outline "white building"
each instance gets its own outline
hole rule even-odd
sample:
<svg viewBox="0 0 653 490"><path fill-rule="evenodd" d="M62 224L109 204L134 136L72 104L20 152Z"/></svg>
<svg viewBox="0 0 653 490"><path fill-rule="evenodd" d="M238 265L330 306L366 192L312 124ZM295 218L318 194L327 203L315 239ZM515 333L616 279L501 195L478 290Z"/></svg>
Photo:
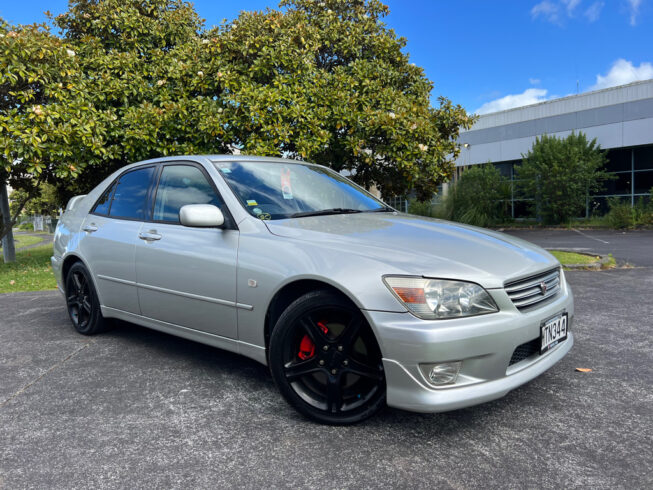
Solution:
<svg viewBox="0 0 653 490"><path fill-rule="evenodd" d="M634 203L638 196L648 196L653 184L653 79L581 94L481 116L472 128L460 134L461 153L455 164L462 170L471 165L493 162L505 176L514 179L515 175L514 167L521 163L522 155L528 152L537 136L546 134L564 138L573 131L585 133L589 139L596 138L602 149L607 149L608 164L607 169L617 175L617 179L607 182L603 193L592 198L596 206L604 207L607 196L619 196ZM523 216L526 211L526 202L513 201L513 212L515 217Z"/></svg>

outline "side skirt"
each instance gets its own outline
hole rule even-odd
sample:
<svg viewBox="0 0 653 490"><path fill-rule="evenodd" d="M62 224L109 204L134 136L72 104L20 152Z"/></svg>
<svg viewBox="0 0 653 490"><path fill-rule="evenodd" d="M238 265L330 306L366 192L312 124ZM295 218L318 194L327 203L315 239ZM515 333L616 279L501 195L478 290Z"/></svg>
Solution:
<svg viewBox="0 0 653 490"><path fill-rule="evenodd" d="M137 324L148 328L208 345L240 354L267 365L267 358L265 348L237 340L166 322L105 306L101 306L102 315L108 318L114 318Z"/></svg>

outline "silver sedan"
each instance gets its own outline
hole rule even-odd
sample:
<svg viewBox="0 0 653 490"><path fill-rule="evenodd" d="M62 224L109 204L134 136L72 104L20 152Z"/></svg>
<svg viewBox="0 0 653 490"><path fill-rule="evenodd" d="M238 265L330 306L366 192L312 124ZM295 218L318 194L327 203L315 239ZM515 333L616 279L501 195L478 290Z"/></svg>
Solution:
<svg viewBox="0 0 653 490"><path fill-rule="evenodd" d="M245 355L269 366L274 380L285 399L305 416L324 423L345 424L361 421L386 405L419 412L438 412L462 408L498 398L554 366L572 347L573 297L559 264L550 254L530 243L488 230L399 213L347 179L325 167L291 160L240 156L188 156L157 159L129 165L114 173L87 195L71 199L56 231L52 264L73 325L81 334L92 335L107 328L111 319L119 319Z"/></svg>

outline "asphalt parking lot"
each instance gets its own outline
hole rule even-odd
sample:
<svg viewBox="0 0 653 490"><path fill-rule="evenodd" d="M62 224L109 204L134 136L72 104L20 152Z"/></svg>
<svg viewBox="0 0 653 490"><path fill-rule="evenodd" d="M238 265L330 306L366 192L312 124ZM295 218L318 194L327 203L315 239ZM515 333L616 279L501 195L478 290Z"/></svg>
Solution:
<svg viewBox="0 0 653 490"><path fill-rule="evenodd" d="M51 487L115 487L372 488L531 488L535 487L650 488L653 484L653 269L647 266L599 272L567 272L576 297L576 344L568 356L542 376L495 402L449 413L425 415L387 409L368 422L352 427L323 427L302 419L279 396L265 367L236 355L125 323L108 333L88 339L76 334L68 321L59 292L0 294L0 488ZM592 368L592 373L575 372L576 367Z"/></svg>
<svg viewBox="0 0 653 490"><path fill-rule="evenodd" d="M614 230L584 230L580 229L562 230L529 230L511 229L503 232L530 241L548 249L562 249L581 252L603 254L613 253L614 257L621 263L626 263L637 266L653 267L653 230L630 230L626 231Z"/></svg>

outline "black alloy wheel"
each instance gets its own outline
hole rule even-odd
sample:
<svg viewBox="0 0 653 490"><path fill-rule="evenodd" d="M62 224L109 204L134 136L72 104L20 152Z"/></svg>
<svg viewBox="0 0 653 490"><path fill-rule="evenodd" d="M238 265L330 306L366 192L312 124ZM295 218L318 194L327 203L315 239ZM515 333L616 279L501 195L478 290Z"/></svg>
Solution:
<svg viewBox="0 0 653 490"><path fill-rule="evenodd" d="M102 316L97 295L90 279L90 275L83 263L77 262L72 266L68 272L65 285L67 309L72 323L76 330L80 333L86 335L92 335L100 332L106 330L108 323Z"/></svg>
<svg viewBox="0 0 653 490"><path fill-rule="evenodd" d="M287 401L307 417L323 423L334 424L352 424L370 417L385 404L385 380L380 350L373 333L362 314L354 305L337 293L322 290L306 294L291 304L279 319L272 333L270 344L270 365L273 377Z"/></svg>

